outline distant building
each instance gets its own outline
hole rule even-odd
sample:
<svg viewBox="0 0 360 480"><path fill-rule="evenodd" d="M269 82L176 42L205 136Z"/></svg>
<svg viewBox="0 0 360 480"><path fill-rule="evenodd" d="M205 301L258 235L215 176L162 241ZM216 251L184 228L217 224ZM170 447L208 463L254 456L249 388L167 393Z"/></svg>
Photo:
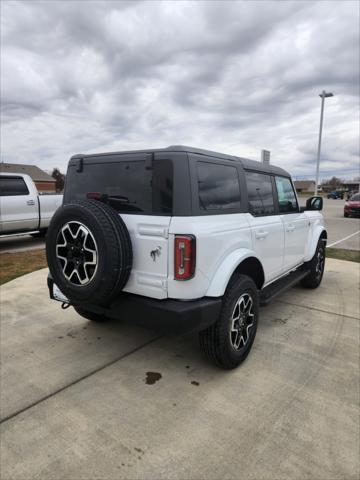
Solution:
<svg viewBox="0 0 360 480"><path fill-rule="evenodd" d="M47 173L38 167L34 165L20 164L0 163L0 172L9 173L13 173L26 174L30 176L34 182L40 194L41 193L51 193L56 192L56 180Z"/></svg>
<svg viewBox="0 0 360 480"><path fill-rule="evenodd" d="M344 181L342 184L342 188L348 191L358 192L360 188L360 182L358 181Z"/></svg>
<svg viewBox="0 0 360 480"><path fill-rule="evenodd" d="M299 181L294 181L294 183L297 193L314 193L315 189L315 181L309 180L297 180Z"/></svg>

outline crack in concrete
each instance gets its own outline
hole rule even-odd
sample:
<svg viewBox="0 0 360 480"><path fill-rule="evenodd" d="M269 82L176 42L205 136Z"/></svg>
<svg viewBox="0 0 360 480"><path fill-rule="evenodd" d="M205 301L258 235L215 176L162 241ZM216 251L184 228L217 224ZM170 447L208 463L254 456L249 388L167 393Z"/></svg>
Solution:
<svg viewBox="0 0 360 480"><path fill-rule="evenodd" d="M17 411L8 415L0 420L0 425L12 419L36 406L60 393L74 385L105 369L110 366L125 358L156 341L163 337L163 334L156 337L137 347L115 359L99 367L83 376L60 388L54 391L36 401Z"/></svg>

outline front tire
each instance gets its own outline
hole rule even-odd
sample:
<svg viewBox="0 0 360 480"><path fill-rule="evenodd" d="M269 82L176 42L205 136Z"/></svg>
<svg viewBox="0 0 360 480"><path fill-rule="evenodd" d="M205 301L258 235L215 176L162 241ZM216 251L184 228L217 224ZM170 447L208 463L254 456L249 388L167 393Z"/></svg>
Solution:
<svg viewBox="0 0 360 480"><path fill-rule="evenodd" d="M255 338L257 327L259 312L259 297L256 285L250 277L243 275L238 275L231 280L224 295L222 307L219 318L215 323L205 330L199 333L200 348L204 354L211 362L224 369L232 369L236 367L245 360L250 351Z"/></svg>
<svg viewBox="0 0 360 480"><path fill-rule="evenodd" d="M324 239L320 238L314 255L312 259L308 263L310 270L309 274L301 280L301 285L306 288L314 289L318 287L322 280L324 272L325 266L325 243Z"/></svg>

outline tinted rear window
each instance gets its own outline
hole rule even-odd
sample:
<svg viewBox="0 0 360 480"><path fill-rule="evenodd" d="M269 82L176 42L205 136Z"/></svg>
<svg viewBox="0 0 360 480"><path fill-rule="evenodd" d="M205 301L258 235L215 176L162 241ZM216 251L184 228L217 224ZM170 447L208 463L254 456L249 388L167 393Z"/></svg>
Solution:
<svg viewBox="0 0 360 480"><path fill-rule="evenodd" d="M352 196L350 200L353 201L360 201L360 194L356 194Z"/></svg>
<svg viewBox="0 0 360 480"><path fill-rule="evenodd" d="M274 215L275 211L271 178L269 175L255 172L246 172L246 181L248 193L249 211L252 215L257 216Z"/></svg>
<svg viewBox="0 0 360 480"><path fill-rule="evenodd" d="M240 208L240 188L237 170L235 167L205 162L198 162L197 165L199 198L199 206L201 210L213 210L236 209Z"/></svg>
<svg viewBox="0 0 360 480"><path fill-rule="evenodd" d="M9 196L28 195L29 193L28 189L24 180L20 177L0 177L0 196Z"/></svg>
<svg viewBox="0 0 360 480"><path fill-rule="evenodd" d="M65 189L64 203L68 203L74 200L82 200L87 198L89 194L99 194L103 196L104 200L119 212L126 213L171 215L173 204L173 166L171 160L154 160L147 162L140 160L133 160L104 163L96 163L88 164L84 162L82 171L77 173L77 166L71 166L68 172Z"/></svg>

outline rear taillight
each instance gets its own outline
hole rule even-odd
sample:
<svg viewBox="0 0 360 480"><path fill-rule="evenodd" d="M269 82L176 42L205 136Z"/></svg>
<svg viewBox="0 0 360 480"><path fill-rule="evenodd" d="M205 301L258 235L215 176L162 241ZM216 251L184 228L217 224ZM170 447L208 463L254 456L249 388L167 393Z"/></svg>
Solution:
<svg viewBox="0 0 360 480"><path fill-rule="evenodd" d="M175 239L174 270L174 276L176 280L188 280L194 277L195 272L196 256L196 238L192 235L175 235Z"/></svg>

